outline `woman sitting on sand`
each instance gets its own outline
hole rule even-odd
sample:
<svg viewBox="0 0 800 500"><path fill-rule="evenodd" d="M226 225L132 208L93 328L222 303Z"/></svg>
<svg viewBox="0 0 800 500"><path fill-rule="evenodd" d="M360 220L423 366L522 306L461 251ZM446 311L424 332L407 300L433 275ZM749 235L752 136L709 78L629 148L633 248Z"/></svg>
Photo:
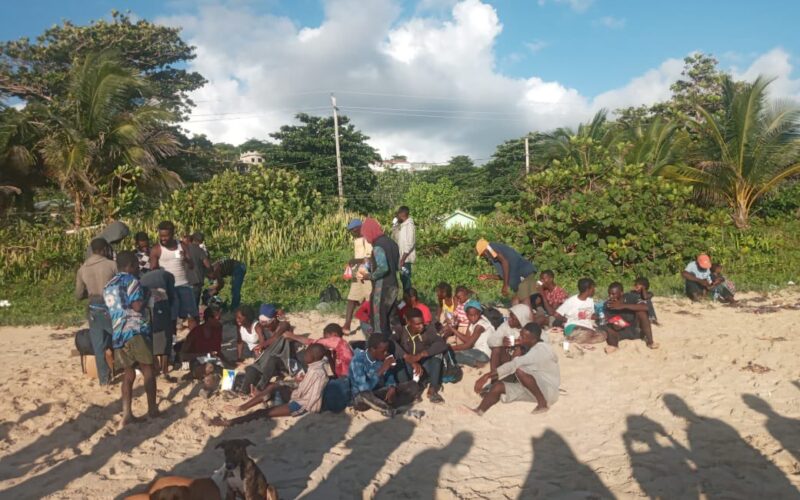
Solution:
<svg viewBox="0 0 800 500"><path fill-rule="evenodd" d="M463 304L468 321L466 333L461 333L457 327L445 326L443 337L455 336L461 343L452 347L457 363L473 367L481 367L490 361L491 355L488 340L496 331L487 318L483 316L483 308L477 300L472 299Z"/></svg>

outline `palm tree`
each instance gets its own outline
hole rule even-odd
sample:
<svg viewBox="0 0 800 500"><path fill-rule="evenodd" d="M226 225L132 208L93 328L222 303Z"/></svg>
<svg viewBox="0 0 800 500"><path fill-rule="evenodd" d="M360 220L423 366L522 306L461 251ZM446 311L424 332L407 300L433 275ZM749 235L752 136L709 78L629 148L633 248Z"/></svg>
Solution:
<svg viewBox="0 0 800 500"><path fill-rule="evenodd" d="M752 83L736 83L727 76L723 81L722 113L714 114L701 106L696 107L700 118L689 122L692 128L708 141L711 147L689 165L673 164L664 166L659 171L662 175L697 186L702 191L723 199L731 207L733 222L739 229L748 227L751 208L756 201L773 189L783 180L800 173L800 108L787 102L777 101L768 104L766 90L772 80L760 76Z"/></svg>
<svg viewBox="0 0 800 500"><path fill-rule="evenodd" d="M613 140L614 130L609 126L607 118L607 111L603 109L596 113L590 122L579 124L577 131L565 126L541 135L534 145L534 157L547 164L555 160L563 161L568 158L574 159L577 164L587 167L592 164L595 159L592 154L598 150L592 146L597 145L607 146Z"/></svg>
<svg viewBox="0 0 800 500"><path fill-rule="evenodd" d="M164 125L174 117L157 103L147 102L148 87L144 79L134 70L122 64L113 52L99 52L73 63L66 103L58 109L48 108L43 117L47 124L47 132L37 145L47 172L70 197L74 204L74 224L80 226L84 206L96 191L98 181L123 163L143 168L145 181L156 179L174 185L180 183L180 178L158 166L158 160L177 152L177 141Z"/></svg>
<svg viewBox="0 0 800 500"><path fill-rule="evenodd" d="M643 125L641 123L628 127L620 125L621 135L631 144L624 154L625 164L644 164L649 172L659 171L663 166L676 163L681 160L679 156L687 146L689 142L689 136L680 127L677 123L658 116Z"/></svg>

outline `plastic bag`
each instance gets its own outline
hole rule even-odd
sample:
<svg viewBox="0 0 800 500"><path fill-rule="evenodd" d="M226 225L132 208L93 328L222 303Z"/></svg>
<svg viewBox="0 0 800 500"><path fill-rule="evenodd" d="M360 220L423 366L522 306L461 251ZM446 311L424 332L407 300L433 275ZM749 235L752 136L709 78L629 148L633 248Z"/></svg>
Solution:
<svg viewBox="0 0 800 500"><path fill-rule="evenodd" d="M353 276L353 271L352 267L348 264L345 268L343 274L343 280L348 281L352 280Z"/></svg>

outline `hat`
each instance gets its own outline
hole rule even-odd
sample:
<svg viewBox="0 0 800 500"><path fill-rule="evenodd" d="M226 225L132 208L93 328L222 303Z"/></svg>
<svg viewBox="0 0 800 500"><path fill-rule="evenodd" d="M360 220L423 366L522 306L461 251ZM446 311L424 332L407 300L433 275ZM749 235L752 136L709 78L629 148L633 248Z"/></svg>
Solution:
<svg viewBox="0 0 800 500"><path fill-rule="evenodd" d="M478 255L482 255L487 248L489 248L489 243L486 239L480 238L476 244L476 251Z"/></svg>
<svg viewBox="0 0 800 500"><path fill-rule="evenodd" d="M712 264L709 256L705 254L701 254L697 256L697 263L701 268L706 269L710 269Z"/></svg>
<svg viewBox="0 0 800 500"><path fill-rule="evenodd" d="M259 319L265 318L266 319L274 319L277 313L277 310L274 305L270 304L261 304L259 311Z"/></svg>
<svg viewBox="0 0 800 500"><path fill-rule="evenodd" d="M474 299L471 299L466 302L464 307L465 311L468 309L473 308L471 309L476 309L481 312L483 311L483 308L479 301L478 301Z"/></svg>
<svg viewBox="0 0 800 500"><path fill-rule="evenodd" d="M353 230L362 226L362 221L359 219L352 219L347 226L347 230L349 231Z"/></svg>

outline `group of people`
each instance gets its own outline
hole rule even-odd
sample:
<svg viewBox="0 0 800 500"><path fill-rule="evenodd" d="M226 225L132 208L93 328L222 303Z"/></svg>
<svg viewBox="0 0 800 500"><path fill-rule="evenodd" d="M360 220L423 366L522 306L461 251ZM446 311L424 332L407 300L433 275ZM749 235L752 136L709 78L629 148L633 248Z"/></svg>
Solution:
<svg viewBox="0 0 800 500"><path fill-rule="evenodd" d="M159 225L158 245L151 248L146 234L136 234L136 251L115 251L116 242L102 236L91 242L91 254L78 272L76 295L89 298L89 323L101 384L109 382L107 347L113 348L115 364L123 369L123 424L131 422L130 400L136 367L142 372L151 416L155 414L155 377L159 369L168 377L170 362L189 362L190 375L215 385L218 368L207 362L209 356L237 366L250 357L233 387L249 400L225 409L242 413L260 405L266 407L239 417L208 419L211 425L231 425L263 417L295 416L322 411L340 411L349 405L358 411L376 410L390 417L425 397L433 404L443 404L442 384L461 381L462 366L489 369L474 384L481 403L469 410L480 416L498 402L528 401L536 404L534 412L544 412L558 400L560 381L558 357L549 344L548 334L563 330L564 346L606 343L606 353L615 352L622 340L642 339L649 348L656 349L652 326L658 323L647 278L637 278L629 292L617 281L608 286L608 300L595 303L595 282L587 277L577 281L578 294L570 296L556 283L554 271L541 270L509 245L480 239L474 249L496 272L478 276L480 280L500 280L502 295L512 297L507 317L498 309L481 303L467 287L441 283L434 288L438 304L430 307L422 302L412 280L416 251L416 231L408 207L399 208L390 238L374 218L351 221L346 228L354 237L354 257L346 264L344 278L350 281L344 324L327 324L318 340L297 333L282 310L271 304L262 304L258 310L239 304L246 266L230 258L211 263L200 232L176 241L174 224L165 221ZM733 301L734 286L703 253L684 270L687 294L695 301L707 294L718 300ZM235 360L222 357L222 310L215 301L206 300L201 324L198 305L205 295L217 294L228 276L232 282L232 300L237 332ZM190 330L184 341L174 344L179 356L170 355L179 318L186 318ZM366 341L347 341L355 316ZM206 294L203 289L205 279L212 280Z"/></svg>

